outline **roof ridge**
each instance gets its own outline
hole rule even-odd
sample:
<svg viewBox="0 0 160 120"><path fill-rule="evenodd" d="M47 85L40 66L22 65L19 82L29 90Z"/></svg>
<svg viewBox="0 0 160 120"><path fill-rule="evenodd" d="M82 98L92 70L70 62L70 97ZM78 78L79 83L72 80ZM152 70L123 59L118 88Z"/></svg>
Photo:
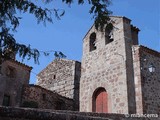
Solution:
<svg viewBox="0 0 160 120"><path fill-rule="evenodd" d="M22 66L30 69L31 71L33 67L31 67L25 64L18 61L19 60L12 59L7 60L10 61Z"/></svg>

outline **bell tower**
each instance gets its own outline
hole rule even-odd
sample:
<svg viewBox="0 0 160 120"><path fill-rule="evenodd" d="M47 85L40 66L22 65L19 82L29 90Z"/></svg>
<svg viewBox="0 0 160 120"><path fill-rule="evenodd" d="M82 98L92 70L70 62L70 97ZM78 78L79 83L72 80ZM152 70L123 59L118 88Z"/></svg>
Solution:
<svg viewBox="0 0 160 120"><path fill-rule="evenodd" d="M129 23L132 21L127 18L114 16L116 17L110 17L114 28L110 32L108 29L104 29L103 32L96 30L94 24L85 36L83 40L83 50L81 74L80 87L80 111L87 112L97 112L120 113L136 113L135 102L135 96L134 75L133 70L132 47L133 44L138 44L138 30L132 28L136 28Z"/></svg>

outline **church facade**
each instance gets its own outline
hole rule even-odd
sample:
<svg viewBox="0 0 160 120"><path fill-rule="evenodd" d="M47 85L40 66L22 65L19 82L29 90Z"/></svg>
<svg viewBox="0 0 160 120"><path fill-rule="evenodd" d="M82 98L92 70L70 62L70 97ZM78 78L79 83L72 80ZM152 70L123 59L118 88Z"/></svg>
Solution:
<svg viewBox="0 0 160 120"><path fill-rule="evenodd" d="M160 70L160 53L142 46L138 46L138 33L139 29L130 24L131 20L127 18L123 17L111 17L111 21L113 25L113 29L111 33L106 30L103 32L97 31L93 25L86 35L83 40L83 52L81 69L80 90L80 111L91 112L97 112L120 113L160 113L160 75L159 77Z"/></svg>

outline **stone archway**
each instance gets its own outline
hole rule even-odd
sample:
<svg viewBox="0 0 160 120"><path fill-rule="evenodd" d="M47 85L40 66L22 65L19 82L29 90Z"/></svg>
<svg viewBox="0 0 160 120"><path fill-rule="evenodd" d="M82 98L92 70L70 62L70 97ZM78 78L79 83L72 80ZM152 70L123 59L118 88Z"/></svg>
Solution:
<svg viewBox="0 0 160 120"><path fill-rule="evenodd" d="M98 88L98 90L97 88L93 94L92 101L92 110L93 112L106 113L108 112L108 95L105 89L103 88Z"/></svg>

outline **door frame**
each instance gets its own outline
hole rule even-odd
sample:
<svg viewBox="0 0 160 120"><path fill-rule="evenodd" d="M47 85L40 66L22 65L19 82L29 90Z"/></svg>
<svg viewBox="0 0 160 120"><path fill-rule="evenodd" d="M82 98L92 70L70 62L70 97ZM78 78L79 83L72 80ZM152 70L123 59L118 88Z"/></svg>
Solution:
<svg viewBox="0 0 160 120"><path fill-rule="evenodd" d="M107 107L109 105L108 102L108 94L105 88L103 87L99 87L93 92L92 99L92 112L96 112L96 95L98 91L103 89L106 93L107 95ZM108 112L108 107L107 110Z"/></svg>

